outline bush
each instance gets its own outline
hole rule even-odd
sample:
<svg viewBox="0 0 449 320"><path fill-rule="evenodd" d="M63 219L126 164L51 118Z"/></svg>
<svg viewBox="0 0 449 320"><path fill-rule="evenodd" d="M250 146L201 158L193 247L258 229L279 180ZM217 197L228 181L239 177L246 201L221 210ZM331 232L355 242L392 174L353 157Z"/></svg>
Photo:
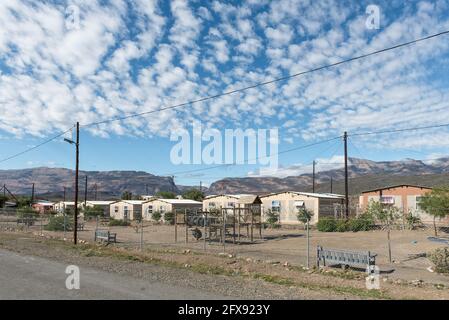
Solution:
<svg viewBox="0 0 449 320"><path fill-rule="evenodd" d="M362 231L367 231L371 229L373 224L373 220L367 215L362 215L354 219L349 220L348 223L348 230L351 231L355 232Z"/></svg>
<svg viewBox="0 0 449 320"><path fill-rule="evenodd" d="M44 228L45 230L50 231L64 231L64 224L65 222L65 231L69 231L73 230L73 218L67 217L66 217L64 222L64 217L65 216L51 216L49 220L49 222Z"/></svg>
<svg viewBox="0 0 449 320"><path fill-rule="evenodd" d="M335 231L338 232L345 232L349 230L349 225L347 220L342 219L338 219L337 221L336 219Z"/></svg>
<svg viewBox="0 0 449 320"><path fill-rule="evenodd" d="M269 208L266 212L266 223L271 227L275 227L279 222L279 213L270 209Z"/></svg>
<svg viewBox="0 0 449 320"><path fill-rule="evenodd" d="M130 224L130 222L128 221L115 219L111 218L109 222L109 226L129 226Z"/></svg>
<svg viewBox="0 0 449 320"><path fill-rule="evenodd" d="M325 232L335 232L336 230L336 220L333 218L323 218L318 220L317 227L318 231Z"/></svg>
<svg viewBox="0 0 449 320"><path fill-rule="evenodd" d="M441 273L449 273L449 252L448 247L444 247L446 248L439 248L434 251L429 255L429 259L435 266L435 271Z"/></svg>
<svg viewBox="0 0 449 320"><path fill-rule="evenodd" d="M174 213L172 212L167 212L164 214L164 218L165 222L171 225L174 225L174 218L175 220Z"/></svg>
<svg viewBox="0 0 449 320"><path fill-rule="evenodd" d="M157 211L154 211L152 214L152 219L157 222L159 222L161 220L162 216L161 212Z"/></svg>

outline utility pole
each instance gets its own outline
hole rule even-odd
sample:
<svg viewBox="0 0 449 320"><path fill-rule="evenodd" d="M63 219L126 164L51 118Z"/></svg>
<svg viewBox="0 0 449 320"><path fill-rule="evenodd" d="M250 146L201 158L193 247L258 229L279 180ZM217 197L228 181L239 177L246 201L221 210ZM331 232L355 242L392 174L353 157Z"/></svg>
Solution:
<svg viewBox="0 0 449 320"><path fill-rule="evenodd" d="M333 191L333 178L331 175L330 180L330 192L332 195Z"/></svg>
<svg viewBox="0 0 449 320"><path fill-rule="evenodd" d="M146 184L145 187L145 195L148 196L149 195L148 190L148 184Z"/></svg>
<svg viewBox="0 0 449 320"><path fill-rule="evenodd" d="M86 174L85 179L85 187L84 200L84 204L85 208L87 204L87 198L88 184L87 182L88 178Z"/></svg>
<svg viewBox="0 0 449 320"><path fill-rule="evenodd" d="M64 185L63 190L63 200L65 206L66 198L66 188Z"/></svg>
<svg viewBox="0 0 449 320"><path fill-rule="evenodd" d="M202 191L202 181L200 181L199 188L200 194Z"/></svg>
<svg viewBox="0 0 449 320"><path fill-rule="evenodd" d="M32 183L32 187L31 202L31 207L34 201L35 189L35 183Z"/></svg>
<svg viewBox="0 0 449 320"><path fill-rule="evenodd" d="M313 163L313 167L312 180L312 193L315 193L315 165L316 163L314 159Z"/></svg>
<svg viewBox="0 0 449 320"><path fill-rule="evenodd" d="M97 183L95 183L94 188L95 188L94 199L96 202L97 198Z"/></svg>
<svg viewBox="0 0 449 320"><path fill-rule="evenodd" d="M78 188L79 168L79 122L77 122L76 125L76 144L75 142L76 148L76 163L75 184L75 197L74 206L75 204L74 211L74 243L76 246L77 242L78 218Z"/></svg>
<svg viewBox="0 0 449 320"><path fill-rule="evenodd" d="M344 155L345 175L345 216L347 220L349 217L349 197L348 178L348 161L347 142L347 133L345 130L344 134L343 139L344 137Z"/></svg>

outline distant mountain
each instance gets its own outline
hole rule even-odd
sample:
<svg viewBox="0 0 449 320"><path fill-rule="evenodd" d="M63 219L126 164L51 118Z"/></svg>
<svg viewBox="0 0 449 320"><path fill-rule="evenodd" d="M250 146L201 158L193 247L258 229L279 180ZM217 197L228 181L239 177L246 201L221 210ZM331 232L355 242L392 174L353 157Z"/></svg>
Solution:
<svg viewBox="0 0 449 320"><path fill-rule="evenodd" d="M449 157L445 157L428 163L418 160L408 159L400 161L387 161L377 162L369 160L350 158L348 167L350 182L350 194L357 194L366 189L375 188L387 185L405 183L422 184L432 186L438 184L449 184ZM211 184L208 190L208 194L234 193L255 193L259 194L291 190L312 191L312 174L308 173L295 176L291 176L283 178L273 177L260 177L228 178L217 181ZM341 187L344 180L344 168L317 172L315 179L317 192L330 192L330 180L332 176L334 183L333 191L341 193L345 190Z"/></svg>
<svg viewBox="0 0 449 320"><path fill-rule="evenodd" d="M136 195L146 194L147 190L149 194L154 194L160 191L168 191L180 193L172 178L153 175L149 173L140 171L79 171L79 180L80 198L84 197L85 176L88 175L88 198L93 199L95 192L95 183L97 186L97 199L104 199L117 198L125 191L129 191ZM54 168L40 167L38 168L11 170L0 170L0 185L6 184L7 188L14 194L31 194L32 183L35 183L35 193L39 195L44 195L48 198L61 198L65 186L67 199L72 199L74 192L74 171L69 169L61 168Z"/></svg>

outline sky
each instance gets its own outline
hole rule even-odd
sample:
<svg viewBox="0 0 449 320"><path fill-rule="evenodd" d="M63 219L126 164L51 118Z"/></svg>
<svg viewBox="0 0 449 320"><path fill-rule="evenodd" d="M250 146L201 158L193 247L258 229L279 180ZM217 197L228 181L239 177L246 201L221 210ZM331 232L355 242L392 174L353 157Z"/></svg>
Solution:
<svg viewBox="0 0 449 320"><path fill-rule="evenodd" d="M449 30L449 0L425 1L386 1L292 0L204 1L100 0L46 1L9 0L0 2L0 160L34 146L80 123L80 169L85 170L140 170L159 175L173 175L177 184L206 185L221 178L268 175L279 176L297 175L311 170L311 161L318 160L317 171L342 166L343 139L320 143L308 148L300 147L341 136L344 131L351 133L391 130L449 123L449 34L402 48L287 80L177 108L97 125L82 126L100 121L142 112L148 112L301 72L444 31ZM184 132L192 132L193 122L223 137L226 129L259 130L277 129L278 169L269 168L260 163L225 166L214 164L175 164L170 153L179 141L170 138ZM373 160L434 159L449 154L449 127L428 130L349 137L349 156ZM0 169L14 169L44 166L74 168L74 146L63 141L63 137L74 139L73 131L30 152L0 163ZM371 29L366 23L372 16L367 7L373 4L379 9L379 27Z"/></svg>

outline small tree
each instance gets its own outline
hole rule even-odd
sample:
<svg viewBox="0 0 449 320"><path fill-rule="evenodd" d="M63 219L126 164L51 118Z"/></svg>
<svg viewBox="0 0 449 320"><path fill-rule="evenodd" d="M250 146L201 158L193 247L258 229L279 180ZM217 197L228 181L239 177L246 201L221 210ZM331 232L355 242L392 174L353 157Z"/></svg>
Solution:
<svg viewBox="0 0 449 320"><path fill-rule="evenodd" d="M124 200L132 200L133 196L131 192L127 191L124 191L121 196L121 199Z"/></svg>
<svg viewBox="0 0 449 320"><path fill-rule="evenodd" d="M174 223L175 216L173 212L171 211L167 212L164 213L164 218L165 222L171 225L175 224Z"/></svg>
<svg viewBox="0 0 449 320"><path fill-rule="evenodd" d="M297 213L297 217L298 221L303 223L305 224L310 223L311 220L314 214L312 213L314 212L305 208L300 208Z"/></svg>
<svg viewBox="0 0 449 320"><path fill-rule="evenodd" d="M176 199L176 194L172 192L168 191L159 191L155 196L159 198L166 199Z"/></svg>
<svg viewBox="0 0 449 320"><path fill-rule="evenodd" d="M83 211L84 215L85 218L98 217L102 216L104 213L104 211L102 207L97 205L95 205L92 207L86 206Z"/></svg>
<svg viewBox="0 0 449 320"><path fill-rule="evenodd" d="M188 190L182 194L182 196L184 199L188 199L198 201L202 201L204 198L204 193L196 189L190 189Z"/></svg>
<svg viewBox="0 0 449 320"><path fill-rule="evenodd" d="M152 214L152 219L157 222L159 222L162 216L161 212L157 211L154 211Z"/></svg>
<svg viewBox="0 0 449 320"><path fill-rule="evenodd" d="M279 222L279 212L275 211L271 210L273 209L269 209L265 212L266 218L267 216L266 221L269 226L272 227L276 226Z"/></svg>
<svg viewBox="0 0 449 320"><path fill-rule="evenodd" d="M391 227L401 216L400 211L397 207L391 206L383 206L380 202L374 201L370 201L366 210L365 214L373 217L386 229L387 233L388 254L390 263L392 262L391 251L391 239L390 235L391 231Z"/></svg>
<svg viewBox="0 0 449 320"><path fill-rule="evenodd" d="M419 203L419 207L427 213L433 216L433 221L434 231L435 237L437 234L436 218L442 218L446 217L449 213L449 186L443 186L445 187L440 187L432 189L432 190L424 195Z"/></svg>

